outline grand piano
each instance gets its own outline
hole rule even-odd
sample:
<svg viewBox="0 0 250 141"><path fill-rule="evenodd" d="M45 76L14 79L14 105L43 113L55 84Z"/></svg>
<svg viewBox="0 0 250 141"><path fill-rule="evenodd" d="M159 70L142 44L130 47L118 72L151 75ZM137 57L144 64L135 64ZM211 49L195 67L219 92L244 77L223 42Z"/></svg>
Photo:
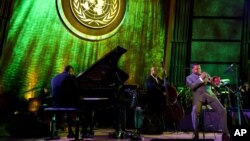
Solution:
<svg viewBox="0 0 250 141"><path fill-rule="evenodd" d="M117 47L108 53L96 62L89 68L85 71L81 73L77 76L77 80L82 94L85 98L113 98L112 92L117 92L118 88L129 78L128 74L124 72L117 67L118 60L120 59L121 55L125 53L127 50L119 46L117 46Z"/></svg>
<svg viewBox="0 0 250 141"><path fill-rule="evenodd" d="M96 111L95 110L99 108L103 108L108 106L112 107L117 108L116 106L119 105L120 100L120 91L123 86L124 86L123 83L129 78L128 74L124 72L120 69L117 66L118 60L120 59L121 55L125 53L127 50L119 46L118 46L112 50L100 59L97 61L89 68L85 71L81 73L77 76L77 81L80 88L80 92L82 96L83 104L88 107L92 109L92 116L94 115L93 110ZM125 126L124 124L126 124L124 120L125 117L122 117L117 119L118 124L116 128L116 130L120 130L120 129L124 130ZM119 106L117 107L121 109L117 111L117 117L121 117L124 113L123 108L122 110ZM92 118L92 131L93 129L93 116ZM123 124L123 127L121 127L121 124Z"/></svg>

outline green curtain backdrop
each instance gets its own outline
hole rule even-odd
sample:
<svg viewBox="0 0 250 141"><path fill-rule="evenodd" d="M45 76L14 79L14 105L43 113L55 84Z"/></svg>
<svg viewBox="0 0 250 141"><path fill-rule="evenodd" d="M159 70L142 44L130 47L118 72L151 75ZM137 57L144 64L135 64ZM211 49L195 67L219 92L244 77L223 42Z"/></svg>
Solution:
<svg viewBox="0 0 250 141"><path fill-rule="evenodd" d="M245 0L232 1L218 0L212 0L214 1L206 0L202 1L198 0L194 0L193 16L192 23L192 28L190 56L190 63L199 62L203 70L207 72L212 76L219 76L223 79L229 79L231 84L236 85L236 87L241 80L246 80L247 76L242 75L243 70L241 70L241 60L247 60L247 56L242 56L242 49L241 51L244 36L243 34L244 16L244 6ZM234 64L232 71L224 71L232 64Z"/></svg>
<svg viewBox="0 0 250 141"><path fill-rule="evenodd" d="M37 96L39 89L45 87L50 88L50 82L51 78L62 71L65 65L70 64L74 66L76 75L83 72L99 59L118 45L122 46L128 50L119 60L118 67L129 74L129 78L125 83L138 85L144 87L145 80L152 65L160 66L164 56L164 50L166 42L166 21L165 17L168 6L165 0L127 0L127 8L125 20L121 27L115 35L107 39L99 41L88 41L77 37L68 31L61 21L57 13L55 0L15 0L13 11L10 21L7 39L3 49L1 61L0 82L3 86L6 93L10 93L24 99Z"/></svg>

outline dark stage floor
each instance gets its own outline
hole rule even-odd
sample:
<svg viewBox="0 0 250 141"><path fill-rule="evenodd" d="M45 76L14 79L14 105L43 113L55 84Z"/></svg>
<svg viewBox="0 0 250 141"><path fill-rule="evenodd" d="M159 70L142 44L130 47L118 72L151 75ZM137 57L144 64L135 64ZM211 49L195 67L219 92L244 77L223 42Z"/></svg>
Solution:
<svg viewBox="0 0 250 141"><path fill-rule="evenodd" d="M192 132L171 132L167 131L162 134L158 135L142 134L141 135L141 139L144 141L160 141L183 140L192 140ZM19 138L15 137L11 137L7 131L5 129L6 124L5 126L4 124L0 126L0 141L43 141L47 139L49 137L25 137ZM107 129L103 129L99 128L101 129L95 129L95 135L93 139L91 140L98 141L129 141L134 139L129 138L123 139L119 139L108 136L113 133L115 132L113 131L115 130L106 128ZM200 132L200 139L209 141L221 141L221 133L217 133L209 132L211 133L206 132L205 135L205 139L203 139L203 132ZM59 131L59 137L61 138L54 141L67 141L74 140L74 138L67 138L67 131ZM134 132L134 130L127 130L129 131Z"/></svg>

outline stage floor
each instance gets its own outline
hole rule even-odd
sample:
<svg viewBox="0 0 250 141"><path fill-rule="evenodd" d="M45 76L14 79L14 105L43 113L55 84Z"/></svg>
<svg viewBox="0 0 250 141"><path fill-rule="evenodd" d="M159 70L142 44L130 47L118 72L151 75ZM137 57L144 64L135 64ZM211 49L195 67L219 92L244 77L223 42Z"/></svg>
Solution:
<svg viewBox="0 0 250 141"><path fill-rule="evenodd" d="M157 135L141 134L141 139L144 141L163 141L180 140L178 141L185 140L192 140L192 132L183 132L179 131L181 132L164 132L163 134ZM130 141L134 139L129 138L123 139L119 139L111 137L110 138L110 134L114 133L114 130L112 129L96 129L94 138L91 140L98 141ZM6 132L5 136L2 131L2 135L0 137L0 141L44 141L44 140L49 137L30 138L20 138L10 137ZM200 140L206 141L204 140L211 141L221 141L221 133L205 133L205 139L203 139L203 132L200 132L199 137L200 135ZM67 141L74 140L74 138L67 138L67 131L60 131L59 134L60 139L54 140L57 141ZM133 130L127 130L130 131L133 133Z"/></svg>

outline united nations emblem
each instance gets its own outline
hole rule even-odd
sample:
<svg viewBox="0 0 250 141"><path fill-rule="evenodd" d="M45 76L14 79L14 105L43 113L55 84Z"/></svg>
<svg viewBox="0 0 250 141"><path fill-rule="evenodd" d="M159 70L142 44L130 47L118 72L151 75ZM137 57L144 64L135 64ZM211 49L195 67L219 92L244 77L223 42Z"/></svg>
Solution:
<svg viewBox="0 0 250 141"><path fill-rule="evenodd" d="M65 26L74 34L82 38L92 40L98 40L105 39L113 35L117 32L123 21L125 16L126 8L126 4L125 0L57 0L57 10L60 17Z"/></svg>

